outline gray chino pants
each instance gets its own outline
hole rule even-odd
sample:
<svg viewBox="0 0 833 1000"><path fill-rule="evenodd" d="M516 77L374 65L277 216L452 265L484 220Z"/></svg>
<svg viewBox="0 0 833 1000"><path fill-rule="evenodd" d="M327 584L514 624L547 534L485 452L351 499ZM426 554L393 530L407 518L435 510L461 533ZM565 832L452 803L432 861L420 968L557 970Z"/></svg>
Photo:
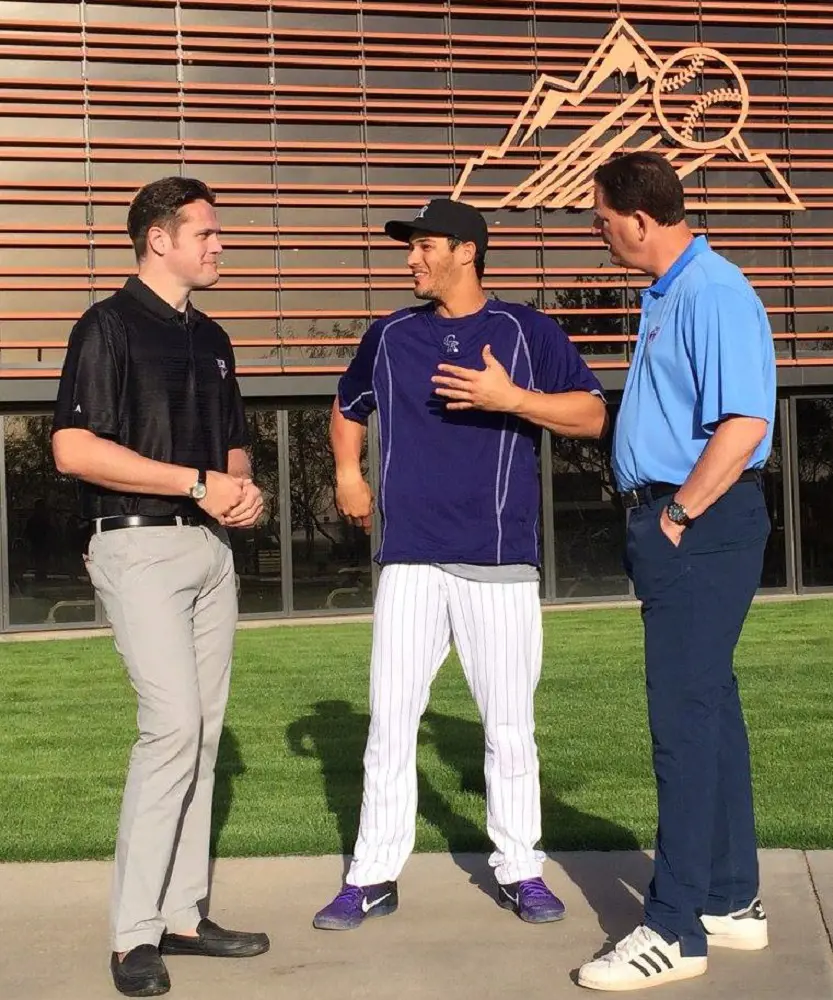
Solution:
<svg viewBox="0 0 833 1000"><path fill-rule="evenodd" d="M143 944L157 944L165 928L172 933L191 931L201 919L196 904L207 896L211 807L216 759L227 698L238 602L232 556L226 532L220 528L175 526L130 528L95 534L90 542L87 570L105 609L138 700L139 737L132 751L119 824L111 907L112 950L124 952Z"/></svg>

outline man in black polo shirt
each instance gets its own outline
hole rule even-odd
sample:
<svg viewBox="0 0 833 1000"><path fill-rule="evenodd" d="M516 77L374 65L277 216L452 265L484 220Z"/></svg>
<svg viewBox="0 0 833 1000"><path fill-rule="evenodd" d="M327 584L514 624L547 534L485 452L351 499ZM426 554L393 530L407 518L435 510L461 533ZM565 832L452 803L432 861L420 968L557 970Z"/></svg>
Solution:
<svg viewBox="0 0 833 1000"><path fill-rule="evenodd" d="M262 495L251 479L245 419L230 341L222 328L190 304L190 293L218 281L217 259L222 250L213 192L199 181L173 177L145 186L132 203L127 223L140 268L120 292L88 309L72 331L60 384L53 431L53 452L58 470L79 480L83 515L91 526L86 560L92 582L104 606L138 700L139 739L133 748L119 825L111 913L113 948L111 968L116 987L126 995L147 996L166 993L171 984L160 953L247 957L268 950L267 936L226 930L201 917L197 903L207 898L210 820L215 765L227 697L237 610L235 576L227 529L254 526L263 511Z"/></svg>

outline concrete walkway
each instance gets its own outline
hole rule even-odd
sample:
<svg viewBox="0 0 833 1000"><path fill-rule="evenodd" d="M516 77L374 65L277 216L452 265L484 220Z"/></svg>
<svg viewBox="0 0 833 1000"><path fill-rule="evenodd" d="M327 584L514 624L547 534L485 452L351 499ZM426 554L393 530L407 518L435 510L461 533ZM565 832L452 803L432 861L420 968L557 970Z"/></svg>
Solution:
<svg viewBox="0 0 833 1000"><path fill-rule="evenodd" d="M400 882L401 910L393 917L369 922L357 931L342 934L315 932L310 923L313 912L335 893L343 871L342 858L235 860L217 863L211 916L230 926L269 931L274 946L268 955L247 961L169 958L174 1000L367 1000L449 998L453 1000L539 1000L594 995L574 985L575 968L599 950L608 935L616 939L638 923L641 910L638 898L650 876L650 860L640 853L556 854L546 871L547 880L567 902L569 917L558 925L528 926L495 905L483 856L419 855L411 859ZM106 916L110 864L0 865L0 999L5 1000L113 1000L117 995L109 979ZM833 995L833 958L828 930L833 924L833 852L762 851L762 890L770 921L771 949L762 953L712 952L707 977L662 988L658 994L673 999L829 1000Z"/></svg>

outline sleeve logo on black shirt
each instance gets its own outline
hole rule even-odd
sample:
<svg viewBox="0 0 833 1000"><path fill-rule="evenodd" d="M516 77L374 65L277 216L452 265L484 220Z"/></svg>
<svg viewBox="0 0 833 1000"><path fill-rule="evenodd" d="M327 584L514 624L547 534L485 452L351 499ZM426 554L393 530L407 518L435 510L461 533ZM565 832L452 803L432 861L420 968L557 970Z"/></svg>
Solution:
<svg viewBox="0 0 833 1000"><path fill-rule="evenodd" d="M228 368L227 364L225 360L221 358L216 358L216 360L222 379L226 378L228 374Z"/></svg>

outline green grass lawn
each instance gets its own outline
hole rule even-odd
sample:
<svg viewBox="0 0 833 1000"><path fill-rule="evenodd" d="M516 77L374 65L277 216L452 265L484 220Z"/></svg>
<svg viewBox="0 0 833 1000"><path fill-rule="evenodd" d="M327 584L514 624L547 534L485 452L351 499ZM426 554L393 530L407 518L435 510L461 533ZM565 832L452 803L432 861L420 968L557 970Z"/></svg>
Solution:
<svg viewBox="0 0 833 1000"><path fill-rule="evenodd" d="M361 793L361 758L367 726L367 669L370 629L365 623L241 632L220 758L214 820L216 851L224 855L321 854L351 850ZM127 758L135 733L135 702L108 637L99 639L0 645L0 860L103 858L111 855ZM563 612L546 616L545 666L537 702L544 813L544 844L549 849L650 847L656 818L644 704L641 629L638 612L630 610ZM759 832L762 846L833 847L831 815L831 620L833 600L757 605L749 618L737 659L753 747ZM420 735L420 812L417 842L418 850L485 849L481 728L457 663L452 657L437 680Z"/></svg>

